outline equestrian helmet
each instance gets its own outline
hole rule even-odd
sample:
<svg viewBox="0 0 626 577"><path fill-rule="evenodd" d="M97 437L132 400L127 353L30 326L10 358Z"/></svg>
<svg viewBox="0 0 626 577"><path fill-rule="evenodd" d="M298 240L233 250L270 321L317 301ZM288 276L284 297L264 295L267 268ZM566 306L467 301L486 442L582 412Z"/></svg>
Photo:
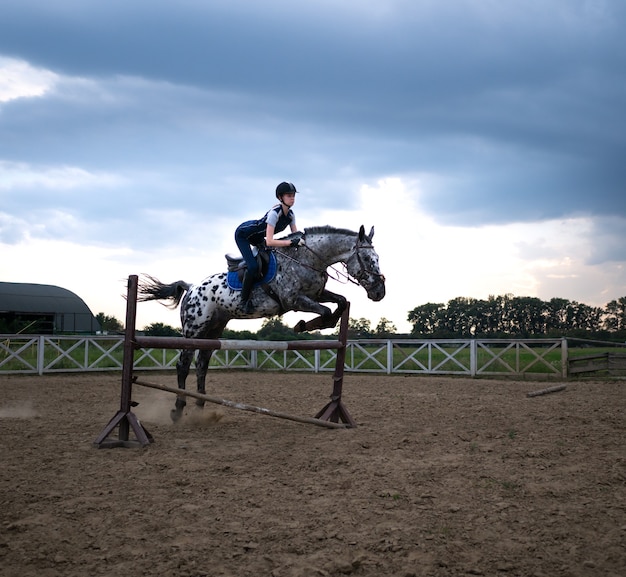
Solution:
<svg viewBox="0 0 626 577"><path fill-rule="evenodd" d="M290 182L281 182L276 188L276 198L280 199L284 194L291 193L298 193L294 184Z"/></svg>

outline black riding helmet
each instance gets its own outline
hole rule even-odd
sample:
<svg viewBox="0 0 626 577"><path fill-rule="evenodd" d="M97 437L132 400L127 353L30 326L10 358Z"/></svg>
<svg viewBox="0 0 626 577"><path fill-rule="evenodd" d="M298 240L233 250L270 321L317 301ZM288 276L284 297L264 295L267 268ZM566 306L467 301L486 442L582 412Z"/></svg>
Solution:
<svg viewBox="0 0 626 577"><path fill-rule="evenodd" d="M281 200L282 195L289 193L298 193L294 184L290 182L281 182L276 188L276 198Z"/></svg>

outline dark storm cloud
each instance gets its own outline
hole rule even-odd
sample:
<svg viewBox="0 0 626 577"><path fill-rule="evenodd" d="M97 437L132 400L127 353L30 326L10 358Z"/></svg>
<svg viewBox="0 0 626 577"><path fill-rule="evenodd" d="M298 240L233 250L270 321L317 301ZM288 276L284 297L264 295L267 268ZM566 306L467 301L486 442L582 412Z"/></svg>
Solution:
<svg viewBox="0 0 626 577"><path fill-rule="evenodd" d="M0 145L0 158L46 163L65 161L104 170L166 168L173 182L178 178L191 201L212 189L242 192L255 176L268 182L295 165L302 180L317 188L316 202L349 207L350 175L370 182L387 175L421 176L431 183L420 202L440 221L468 225L540 220L571 214L626 214L624 188L626 65L622 34L626 7L619 1L493 2L383 2L371 7L362 3L214 2L35 2L20 0L6 5L0 25L0 54L18 58L61 74L105 85L114 98L97 97L73 99L63 90L49 98L5 104L0 129L13 138ZM184 174L211 184L204 188L187 184ZM163 192L166 204L175 197L169 182ZM228 210L228 203L215 199L220 210Z"/></svg>

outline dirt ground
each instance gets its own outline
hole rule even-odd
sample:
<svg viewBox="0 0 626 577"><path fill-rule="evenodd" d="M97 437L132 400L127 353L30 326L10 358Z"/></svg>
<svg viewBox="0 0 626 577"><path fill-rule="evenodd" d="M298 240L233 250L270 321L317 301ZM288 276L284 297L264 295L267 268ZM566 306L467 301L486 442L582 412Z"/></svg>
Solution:
<svg viewBox="0 0 626 577"><path fill-rule="evenodd" d="M174 396L161 391L134 386L135 411L156 442L145 448L97 449L92 443L119 408L120 374L0 377L0 576L9 577L171 576L176 577L445 576L467 575L540 577L573 576L622 577L626 572L626 382L569 382L565 391L529 398L525 393L556 384L433 377L346 375L343 399L359 427L347 430L331 430L212 405L198 411L190 401L185 418L175 425L168 419ZM332 375L212 371L206 392L225 398L310 417L326 404L332 388ZM174 374L143 374L142 379L175 386Z"/></svg>

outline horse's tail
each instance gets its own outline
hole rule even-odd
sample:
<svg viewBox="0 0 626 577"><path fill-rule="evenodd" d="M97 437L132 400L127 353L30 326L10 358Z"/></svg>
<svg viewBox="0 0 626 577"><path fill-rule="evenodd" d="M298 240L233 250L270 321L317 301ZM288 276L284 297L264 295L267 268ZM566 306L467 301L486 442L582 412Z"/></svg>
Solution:
<svg viewBox="0 0 626 577"><path fill-rule="evenodd" d="M179 280L173 283L167 284L162 283L153 277L144 274L138 286L138 301L163 300L170 300L171 304L165 305L171 308L177 308L181 301L185 293L191 287L188 283Z"/></svg>

